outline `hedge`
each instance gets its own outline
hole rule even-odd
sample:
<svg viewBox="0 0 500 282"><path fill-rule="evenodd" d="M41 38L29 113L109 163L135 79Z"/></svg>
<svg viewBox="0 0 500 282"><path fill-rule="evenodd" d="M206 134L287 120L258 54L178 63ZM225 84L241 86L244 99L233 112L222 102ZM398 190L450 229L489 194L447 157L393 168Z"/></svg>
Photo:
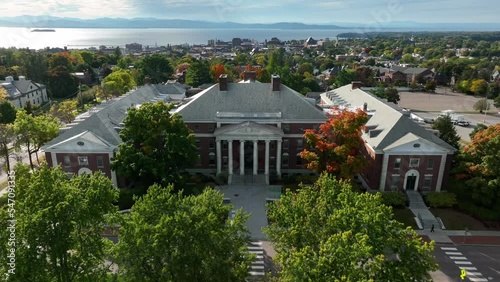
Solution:
<svg viewBox="0 0 500 282"><path fill-rule="evenodd" d="M385 205L394 207L399 208L405 208L406 204L406 198L404 194L400 192L383 192L382 194L382 198L383 202Z"/></svg>
<svg viewBox="0 0 500 282"><path fill-rule="evenodd" d="M454 193L446 192L431 192L426 195L426 200L430 207L435 208L450 208L457 204L457 198L455 194Z"/></svg>

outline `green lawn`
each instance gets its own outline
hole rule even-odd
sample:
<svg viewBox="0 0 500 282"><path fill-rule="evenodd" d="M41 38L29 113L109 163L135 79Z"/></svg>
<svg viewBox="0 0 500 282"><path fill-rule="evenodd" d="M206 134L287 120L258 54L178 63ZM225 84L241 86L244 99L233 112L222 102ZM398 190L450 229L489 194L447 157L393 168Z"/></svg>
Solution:
<svg viewBox="0 0 500 282"><path fill-rule="evenodd" d="M414 215L411 211L410 209L406 208L402 209L398 208L393 208L394 218L395 219L400 222L404 224L405 226L409 226L413 228L413 229L417 229L418 227L414 219Z"/></svg>
<svg viewBox="0 0 500 282"><path fill-rule="evenodd" d="M487 230L487 229L482 222L466 214L453 209L437 209L431 208L430 210L433 215L440 218L443 222L447 230L463 230L466 226L470 230Z"/></svg>

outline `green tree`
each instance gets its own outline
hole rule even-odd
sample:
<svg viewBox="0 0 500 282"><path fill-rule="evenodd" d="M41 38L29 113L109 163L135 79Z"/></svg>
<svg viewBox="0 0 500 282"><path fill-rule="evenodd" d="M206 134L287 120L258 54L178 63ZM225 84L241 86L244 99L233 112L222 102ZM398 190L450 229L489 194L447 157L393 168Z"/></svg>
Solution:
<svg viewBox="0 0 500 282"><path fill-rule="evenodd" d="M167 104L160 101L156 103L143 103L140 108L129 108L124 122L124 126L120 133L123 143L119 145L119 151L111 166L121 175L133 180L142 182L148 186L154 183L158 183L165 186L171 183L179 183L182 179L182 174L185 168L190 167L195 161L197 157L194 135L183 122L180 115L169 113L173 108L173 104Z"/></svg>
<svg viewBox="0 0 500 282"><path fill-rule="evenodd" d="M0 102L0 124L5 124L12 123L15 121L16 115L16 108L11 102L7 100L4 100ZM0 93L2 89L3 88L0 88Z"/></svg>
<svg viewBox="0 0 500 282"><path fill-rule="evenodd" d="M209 64L203 61L197 60L198 61L193 61L189 66L186 73L186 83L194 87L197 87L205 83L211 83L212 81L210 69Z"/></svg>
<svg viewBox="0 0 500 282"><path fill-rule="evenodd" d="M398 104L399 100L400 102L400 97L399 93L397 89L393 87L388 87L385 91L385 95L386 97L388 102L391 102L395 104Z"/></svg>
<svg viewBox="0 0 500 282"><path fill-rule="evenodd" d="M314 66L310 63L309 62L305 62L300 65L297 71L299 73L303 75L306 73L308 73L312 74L314 70Z"/></svg>
<svg viewBox="0 0 500 282"><path fill-rule="evenodd" d="M426 243L409 227L405 229L403 224L394 220L391 208L383 205L381 194L356 193L347 182L341 182L323 174L314 186L302 186L295 194L289 190L277 201L269 205L268 216L270 223L265 232L273 243L277 252L276 260L280 268L278 281L432 281L429 272L438 269L433 257L434 242Z"/></svg>
<svg viewBox="0 0 500 282"><path fill-rule="evenodd" d="M364 111L360 110L353 112L346 110L342 110L331 115L327 121L321 125L317 131L307 130L304 134L304 138L309 148L301 152L300 156L307 161L307 168L320 173L327 172L343 179L352 179L355 175L363 170L366 163L365 159L357 153L358 148L363 144L361 137L361 129L368 120L367 115Z"/></svg>
<svg viewBox="0 0 500 282"><path fill-rule="evenodd" d="M425 85L424 87L425 91L432 92L436 90L437 85L435 81L433 80L428 80Z"/></svg>
<svg viewBox="0 0 500 282"><path fill-rule="evenodd" d="M407 63L412 64L416 62L415 57L412 56L412 54L404 54L401 59L402 64L403 63Z"/></svg>
<svg viewBox="0 0 500 282"><path fill-rule="evenodd" d="M62 66L57 67L49 71L48 80L48 85L51 95L56 98L66 98L72 96L76 94L78 90L79 82L78 78L71 74L66 68Z"/></svg>
<svg viewBox="0 0 500 282"><path fill-rule="evenodd" d="M6 124L0 123L0 149L1 153L4 158L6 163L6 167L7 171L11 171L10 162L10 145L15 139L14 129L12 124Z"/></svg>
<svg viewBox="0 0 500 282"><path fill-rule="evenodd" d="M119 96L129 91L136 85L134 80L129 70L121 69L114 71L105 78L102 83L102 87L109 93L115 96Z"/></svg>
<svg viewBox="0 0 500 282"><path fill-rule="evenodd" d="M473 80L471 85L470 87L470 91L474 93L476 95L481 95L481 96L486 94L488 90L488 86L487 82L483 79L477 79Z"/></svg>
<svg viewBox="0 0 500 282"><path fill-rule="evenodd" d="M495 98L494 101L494 105L495 107L500 109L500 96L499 96Z"/></svg>
<svg viewBox="0 0 500 282"><path fill-rule="evenodd" d="M29 158L31 168L33 169L34 167L32 159L32 154L35 153L38 161L38 152L42 145L56 137L59 133L59 128L57 120L54 118L46 115L42 115L34 117L26 113L26 110L18 110L14 124L14 131L17 136L17 142L16 146L25 145Z"/></svg>
<svg viewBox="0 0 500 282"><path fill-rule="evenodd" d="M337 87L341 87L352 83L352 81L355 81L356 77L356 73L354 70L346 69L342 69L338 74L335 80L335 86Z"/></svg>
<svg viewBox="0 0 500 282"><path fill-rule="evenodd" d="M101 236L106 221L105 214L110 214L117 211L113 204L118 199L118 191L113 186L109 178L98 172L93 175L82 175L68 179L67 175L60 167L50 168L45 164L38 170L31 171L26 165L18 164L15 169L16 188L15 211L16 227L15 232L16 238L16 265L15 274L10 281L37 281L44 282L55 281L59 282L76 281L105 281L107 270L103 263L113 243ZM1 225L0 236L2 248L0 248L1 262L0 271L2 275L6 272L7 260L8 241L9 234L7 209L0 209Z"/></svg>
<svg viewBox="0 0 500 282"><path fill-rule="evenodd" d="M71 123L74 119L76 116L76 112L78 104L78 100L66 100L59 103L53 104L49 111L50 115L57 118L61 121L65 123Z"/></svg>
<svg viewBox="0 0 500 282"><path fill-rule="evenodd" d="M483 111L488 111L490 108L490 104L486 98L478 100L473 106L473 109L480 112L481 113L483 113Z"/></svg>
<svg viewBox="0 0 500 282"><path fill-rule="evenodd" d="M439 131L440 136L439 137L453 147L459 150L460 146L459 142L461 138L460 137L457 133L450 116L443 116L438 118L437 118L433 124L432 123L432 128Z"/></svg>
<svg viewBox="0 0 500 282"><path fill-rule="evenodd" d="M116 260L125 281L230 281L243 281L247 277L252 257L245 249L249 242L248 231L244 224L249 216L238 209L232 218L227 218L233 206L223 204L223 194L208 188L199 196L185 196L180 193L176 194L172 192L173 187L164 188L154 184L148 190L148 194L137 200L132 209L131 214L126 216L124 222L121 226L119 242L116 247Z"/></svg>
<svg viewBox="0 0 500 282"><path fill-rule="evenodd" d="M150 55L145 57L139 64L139 66L142 70L143 77L149 77L153 83L159 83L166 82L173 73L173 69L168 59L163 55L157 54L153 54L155 55Z"/></svg>

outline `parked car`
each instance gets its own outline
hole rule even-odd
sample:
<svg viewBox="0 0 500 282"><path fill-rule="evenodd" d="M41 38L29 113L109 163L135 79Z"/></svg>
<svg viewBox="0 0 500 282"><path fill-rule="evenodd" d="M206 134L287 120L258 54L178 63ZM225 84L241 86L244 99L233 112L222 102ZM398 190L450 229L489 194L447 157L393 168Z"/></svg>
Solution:
<svg viewBox="0 0 500 282"><path fill-rule="evenodd" d="M454 124L457 125L464 127L466 127L470 125L470 122L463 120L459 121L455 121Z"/></svg>

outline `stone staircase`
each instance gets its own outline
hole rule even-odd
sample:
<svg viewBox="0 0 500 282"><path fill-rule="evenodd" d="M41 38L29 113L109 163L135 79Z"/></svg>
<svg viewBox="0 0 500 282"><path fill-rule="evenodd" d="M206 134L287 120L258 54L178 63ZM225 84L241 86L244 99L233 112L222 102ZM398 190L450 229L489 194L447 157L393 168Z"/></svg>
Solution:
<svg viewBox="0 0 500 282"><path fill-rule="evenodd" d="M251 269L249 273L251 277L261 277L265 275L264 250L262 246L262 242L258 241L256 242L252 242L247 248L250 253L255 255L255 258L251 265Z"/></svg>
<svg viewBox="0 0 500 282"><path fill-rule="evenodd" d="M254 175L251 172L244 175L234 175L234 173L231 177L231 185L239 185L244 186L251 185L253 186L266 185L266 176L262 174Z"/></svg>

